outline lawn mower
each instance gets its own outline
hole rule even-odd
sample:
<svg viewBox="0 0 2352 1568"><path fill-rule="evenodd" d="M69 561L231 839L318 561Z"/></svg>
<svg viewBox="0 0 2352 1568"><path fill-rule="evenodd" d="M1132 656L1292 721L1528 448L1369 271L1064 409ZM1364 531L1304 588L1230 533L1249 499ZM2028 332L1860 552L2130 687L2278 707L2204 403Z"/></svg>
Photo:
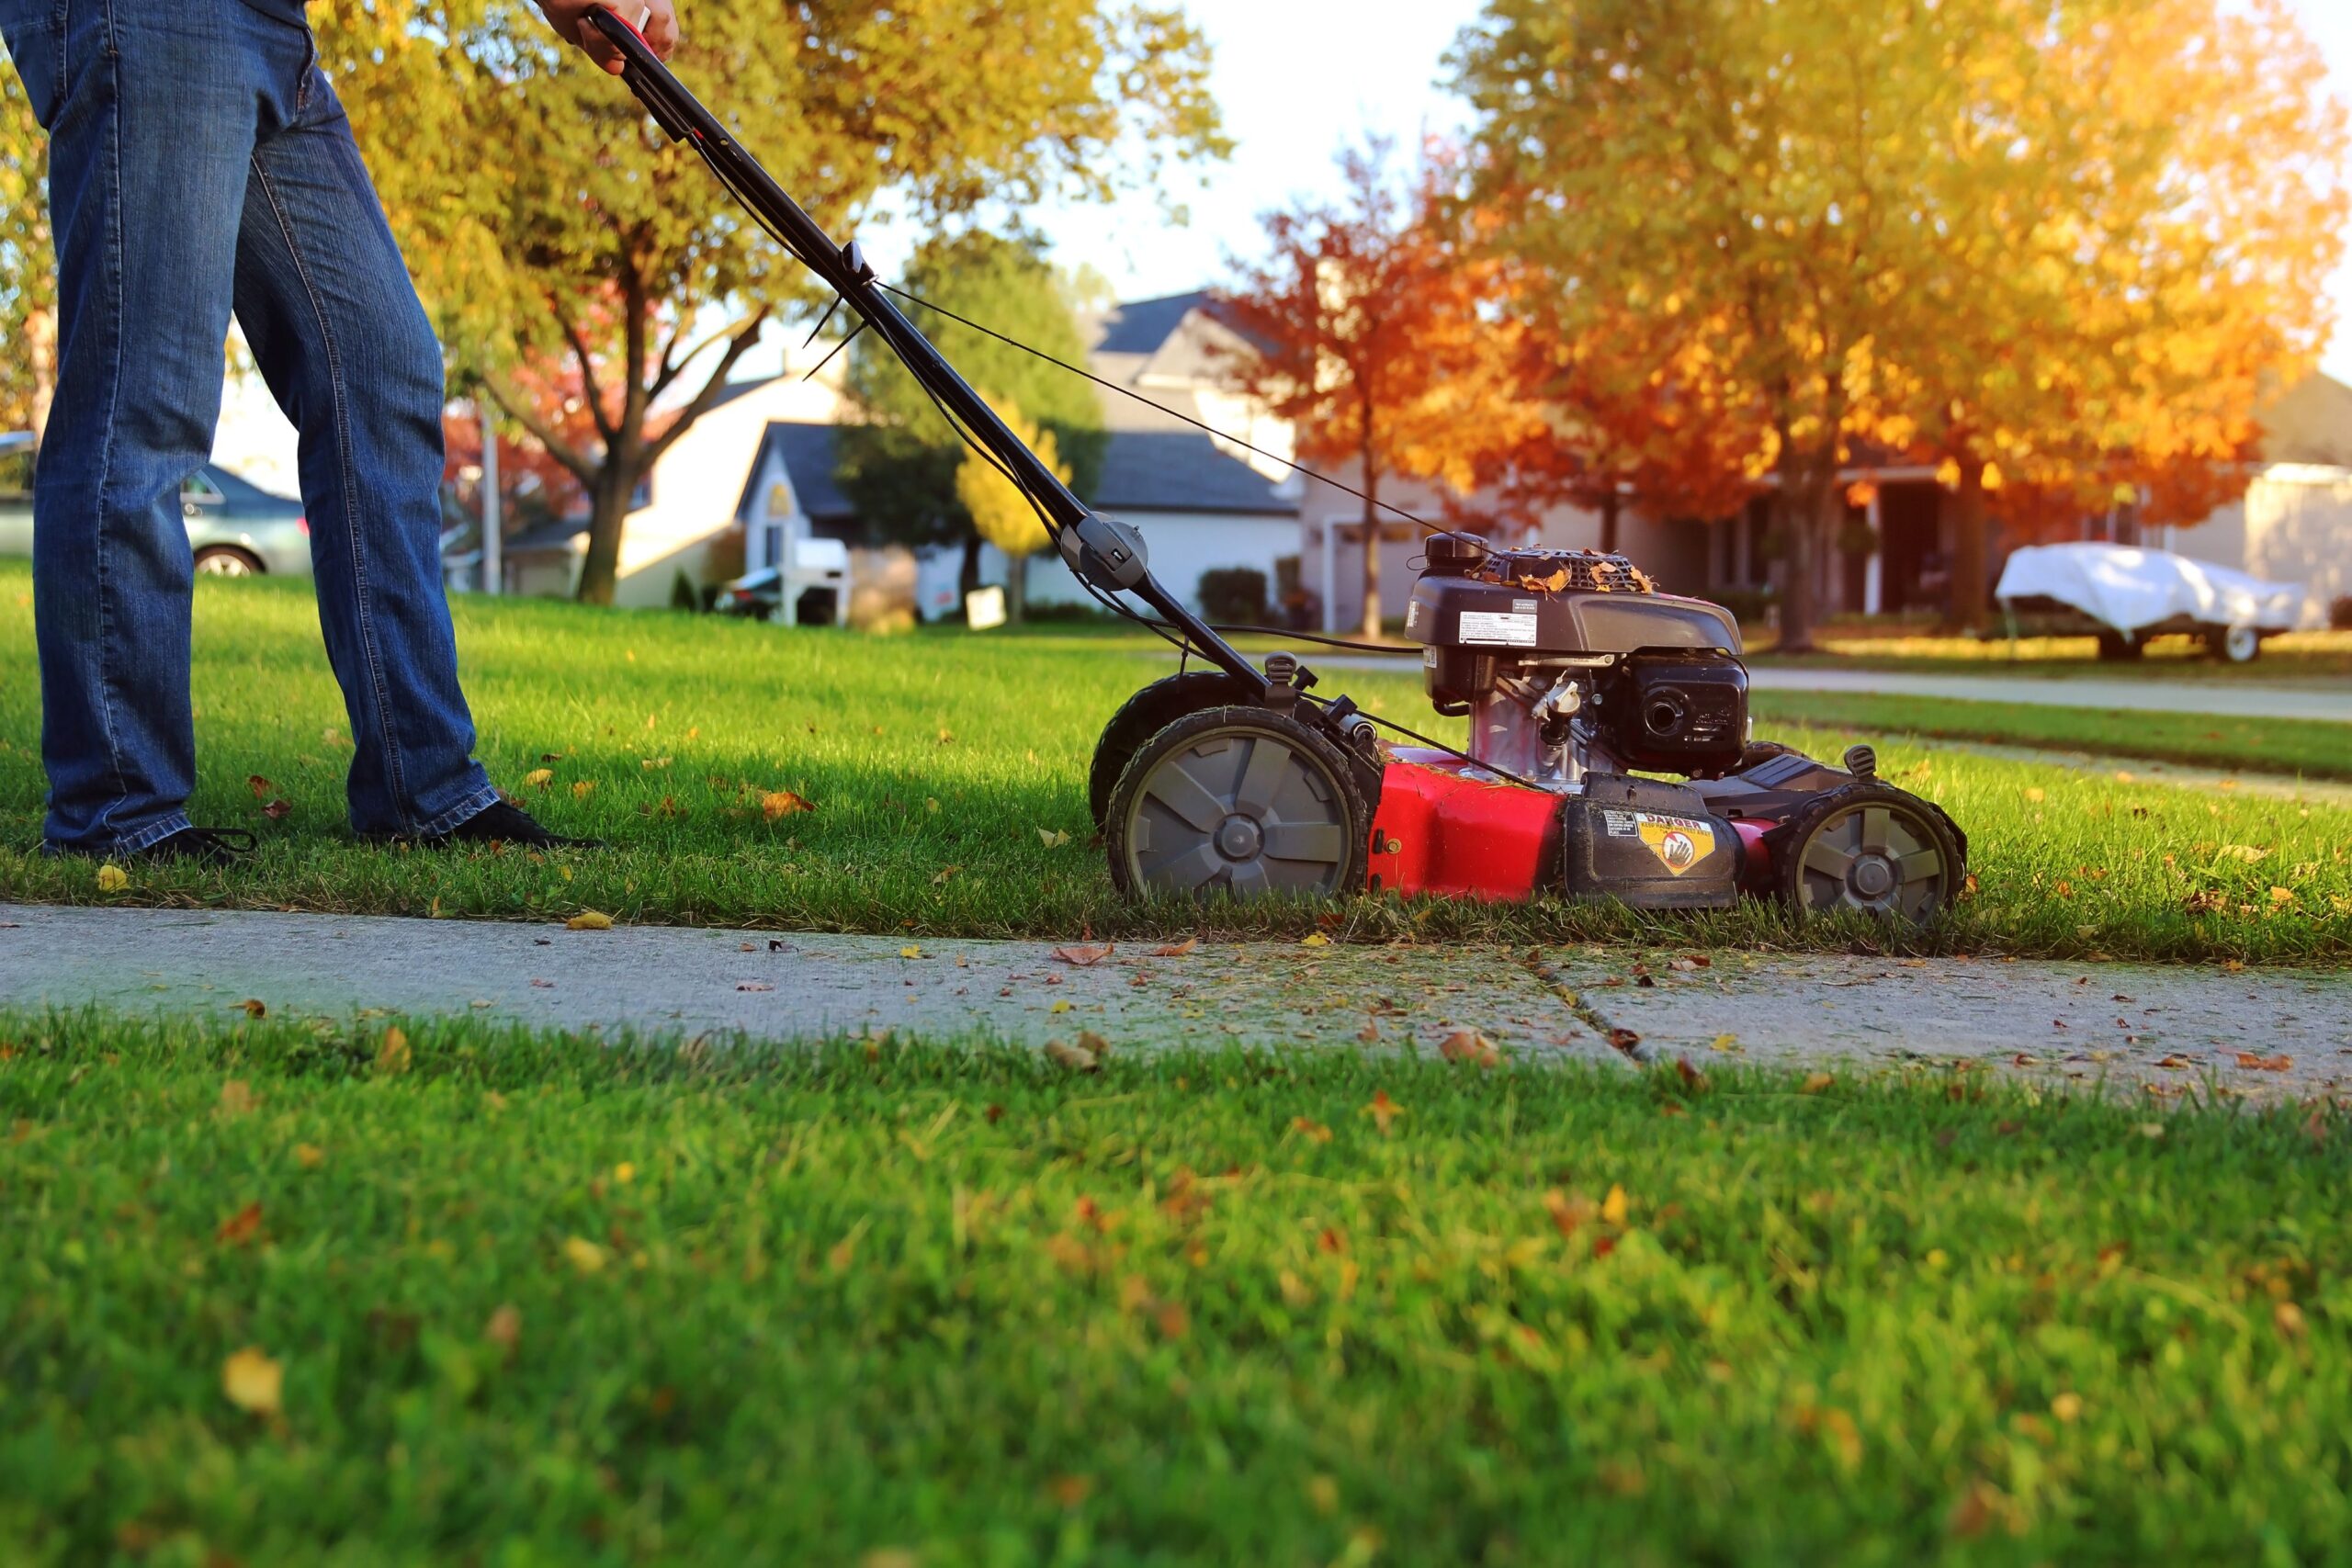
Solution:
<svg viewBox="0 0 2352 1568"><path fill-rule="evenodd" d="M856 243L836 244L676 79L626 21L601 8L588 17L623 54L624 80L666 134L691 146L775 240L818 276L896 354L953 427L1030 499L1064 563L1104 607L1156 629L1182 652L1184 667L1132 695L1102 732L1090 772L1090 804L1124 894L1343 897L1368 891L1520 901L1544 894L1663 910L1728 908L1743 897L1774 897L1802 916L1842 910L1924 924L1953 897L1965 880L1965 836L1937 805L1879 779L1871 748L1850 747L1838 767L1751 738L1738 624L1719 605L1665 592L1618 554L1498 547L1470 531L1433 531L1407 616L1435 711L1469 719L1469 749L1458 752L1364 712L1348 697L1312 695L1317 678L1286 651L1253 664L1153 576L1141 534L1087 507L1020 439L902 312L896 300L953 315L880 281Z"/></svg>

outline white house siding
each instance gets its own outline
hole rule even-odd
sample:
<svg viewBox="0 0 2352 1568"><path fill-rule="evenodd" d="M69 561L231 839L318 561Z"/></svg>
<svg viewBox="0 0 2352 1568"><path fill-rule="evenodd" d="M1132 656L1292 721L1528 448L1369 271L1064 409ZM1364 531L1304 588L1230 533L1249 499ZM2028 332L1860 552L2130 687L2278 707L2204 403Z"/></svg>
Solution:
<svg viewBox="0 0 2352 1568"><path fill-rule="evenodd" d="M2302 625L2324 626L2330 601L2352 593L2352 468L2311 464L2276 464L2263 470L2250 484L2245 502L2220 509L2200 525L2165 530L2165 547L2193 558L2239 570L2273 581L2302 584L2307 590Z"/></svg>
<svg viewBox="0 0 2352 1568"><path fill-rule="evenodd" d="M629 513L625 525L615 604L632 608L667 605L677 571L682 570L697 585L709 578L707 557L713 538L731 529L749 470L771 421L825 423L838 418L842 401L836 385L785 376L760 385L707 413L662 456L651 477L648 504Z"/></svg>
<svg viewBox="0 0 2352 1568"><path fill-rule="evenodd" d="M1191 608L1200 609L1198 588L1201 574L1210 570L1250 568L1264 573L1270 599L1275 591L1275 559L1297 552L1299 534L1296 516L1282 513L1153 513L1132 512L1114 514L1139 530L1148 547L1150 568L1162 583ZM1049 550L1028 558L1027 592L1031 604L1086 602L1090 597L1057 555Z"/></svg>

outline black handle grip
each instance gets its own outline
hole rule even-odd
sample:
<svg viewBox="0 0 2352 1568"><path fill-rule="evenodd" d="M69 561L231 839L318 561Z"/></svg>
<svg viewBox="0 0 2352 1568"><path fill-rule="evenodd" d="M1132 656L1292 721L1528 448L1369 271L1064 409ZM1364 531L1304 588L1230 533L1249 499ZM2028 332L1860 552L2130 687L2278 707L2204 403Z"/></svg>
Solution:
<svg viewBox="0 0 2352 1568"><path fill-rule="evenodd" d="M605 6L595 6L584 13L587 23L596 28L621 53L624 62L623 80L672 141L685 140L693 131L662 87L669 73L639 29Z"/></svg>

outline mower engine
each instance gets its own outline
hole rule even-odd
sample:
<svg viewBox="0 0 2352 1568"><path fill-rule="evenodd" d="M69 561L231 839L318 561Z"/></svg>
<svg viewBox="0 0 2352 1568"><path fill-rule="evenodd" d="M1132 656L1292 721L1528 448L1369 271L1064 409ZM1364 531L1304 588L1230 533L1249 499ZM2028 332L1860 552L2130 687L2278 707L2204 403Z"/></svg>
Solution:
<svg viewBox="0 0 2352 1568"><path fill-rule="evenodd" d="M1776 897L1808 913L1838 907L1922 921L1947 900L1963 874L1964 840L1937 807L1876 780L1874 757L1858 746L1838 769L1748 739L1747 681L1736 619L1712 603L1664 594L1623 557L1578 551L1494 550L1474 535L1432 537L1407 619L1421 644L1426 688L1438 712L1469 717L1468 761L1430 750L1394 749L1384 778L1368 871L1374 887L1515 899L1548 888L1579 899L1612 898L1644 908L1727 908L1742 895ZM1687 783L1635 775L1679 773Z"/></svg>

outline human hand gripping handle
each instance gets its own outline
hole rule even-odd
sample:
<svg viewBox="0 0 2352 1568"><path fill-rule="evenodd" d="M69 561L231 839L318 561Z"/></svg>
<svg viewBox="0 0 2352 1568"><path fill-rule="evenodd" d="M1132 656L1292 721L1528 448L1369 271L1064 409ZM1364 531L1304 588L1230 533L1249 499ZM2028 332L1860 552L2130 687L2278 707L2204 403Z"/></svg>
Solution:
<svg viewBox="0 0 2352 1568"><path fill-rule="evenodd" d="M584 51L601 68L613 74L623 74L628 63L619 45L608 35L612 29L600 24L594 13L636 35L657 59L667 60L677 43L678 28L673 0L633 0L643 15L634 26L614 9L594 0L537 0L547 20L557 34Z"/></svg>

